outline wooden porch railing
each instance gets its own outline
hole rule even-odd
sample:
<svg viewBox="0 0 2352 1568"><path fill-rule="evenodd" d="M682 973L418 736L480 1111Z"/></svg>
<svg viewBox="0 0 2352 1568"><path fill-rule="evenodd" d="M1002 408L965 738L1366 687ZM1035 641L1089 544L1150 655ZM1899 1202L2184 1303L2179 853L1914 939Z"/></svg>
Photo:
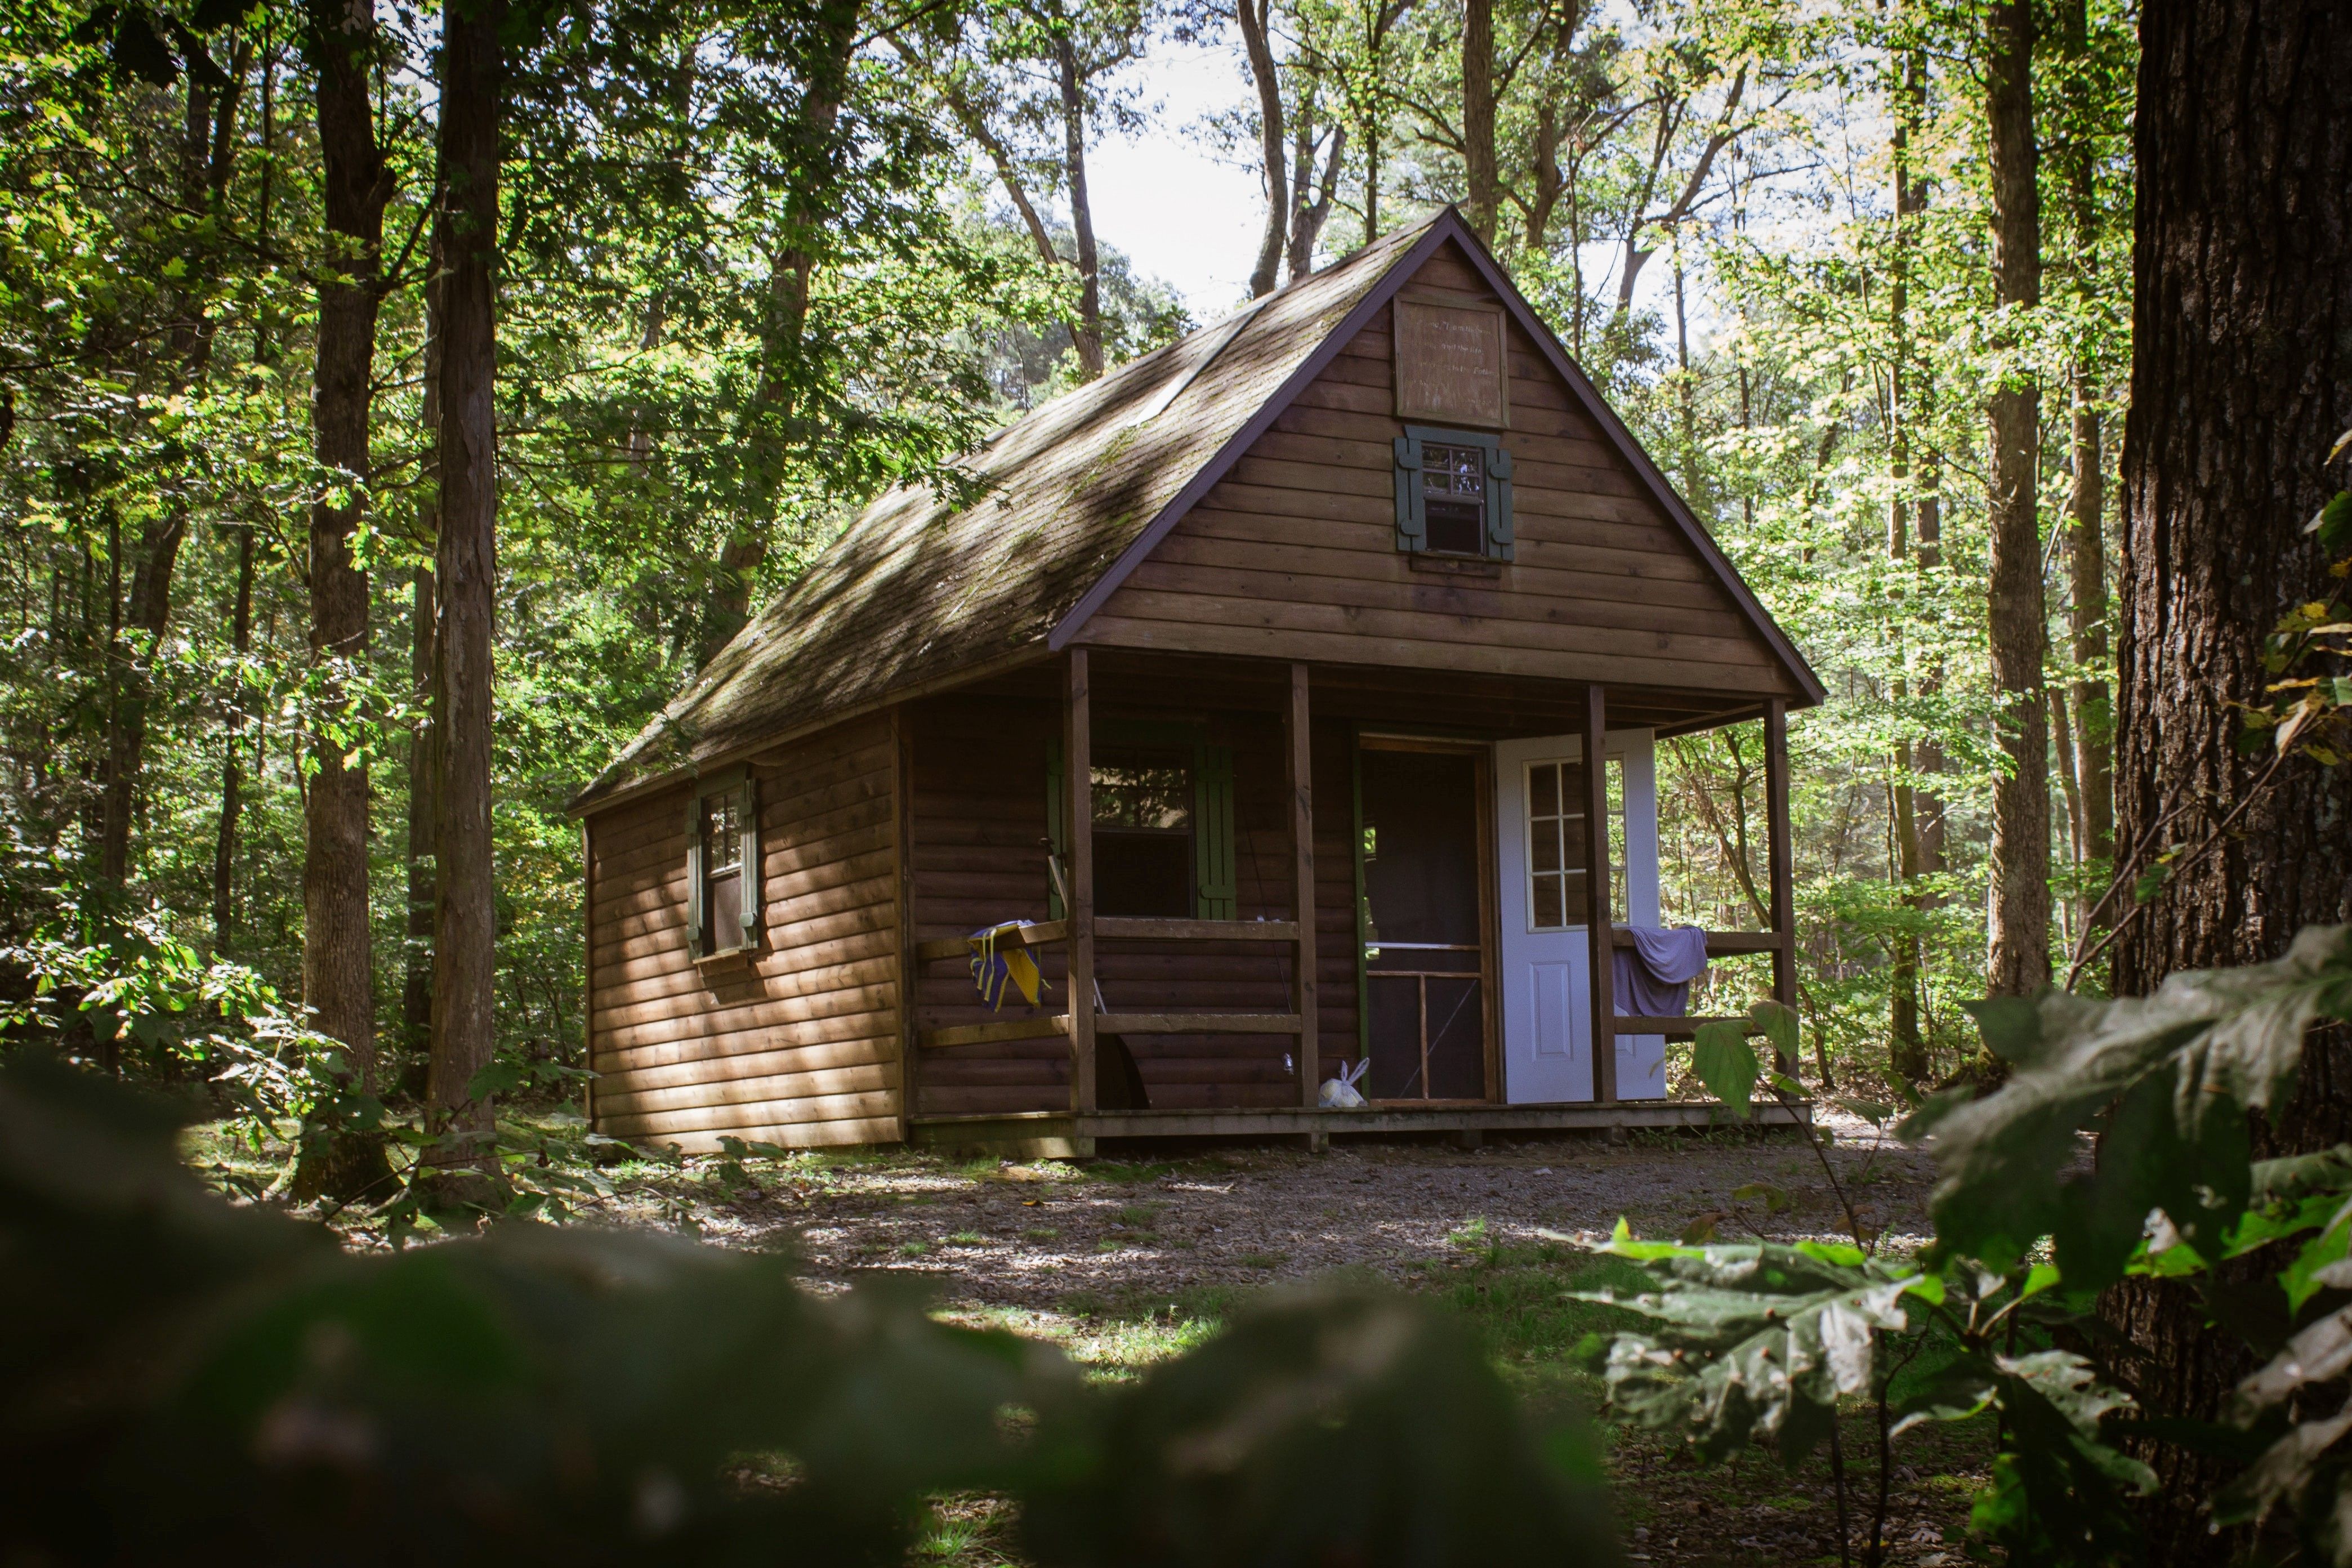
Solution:
<svg viewBox="0 0 2352 1568"><path fill-rule="evenodd" d="M1314 874L1307 665L1291 664L1285 724L1297 918L1286 922L1097 917L1093 905L1092 721L1087 651L1075 646L1066 654L1064 707L1064 747L1068 859L1065 919L1003 932L998 944L1034 947L1058 943L1066 946L1069 1011L1027 1019L916 1030L919 1047L945 1047L1066 1036L1071 1044L1071 1111L1083 1113L1097 1111L1096 1035L1236 1033L1294 1036L1301 1107L1314 1108L1319 1089L1314 912ZM1277 941L1293 946L1293 1009L1286 1013L1097 1013L1093 1007L1097 941ZM967 938L950 937L917 944L912 956L919 962L969 956Z"/></svg>

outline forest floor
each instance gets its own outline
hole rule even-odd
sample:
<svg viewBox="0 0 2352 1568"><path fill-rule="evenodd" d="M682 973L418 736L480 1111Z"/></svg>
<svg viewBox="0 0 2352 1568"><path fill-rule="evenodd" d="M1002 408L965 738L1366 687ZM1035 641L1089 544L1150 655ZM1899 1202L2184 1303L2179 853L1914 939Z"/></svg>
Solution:
<svg viewBox="0 0 2352 1568"><path fill-rule="evenodd" d="M1813 1154L1790 1134L1726 1133L1494 1145L1474 1151L1426 1145L1340 1145L1326 1155L1255 1147L1065 1164L963 1160L905 1152L818 1154L747 1166L748 1182L684 1185L693 1167L617 1181L613 1217L645 1224L690 1223L715 1243L798 1251L813 1281L838 1286L878 1269L925 1281L942 1316L1053 1340L1100 1377L1129 1378L1208 1336L1255 1292L1337 1273L1376 1277L1448 1303L1480 1332L1505 1377L1538 1406L1594 1408L1601 1386L1573 1358L1578 1342L1622 1315L1568 1299L1568 1291L1638 1281L1625 1263L1591 1257L1565 1238L1601 1239L1622 1216L1643 1236L1842 1238L1845 1212ZM1836 1499L1828 1455L1818 1454L1791 1476L1761 1449L1703 1469L1658 1437L1618 1428L1606 1437L1628 1548L1635 1561L1681 1564L1838 1563ZM1909 1435L1896 1449L1887 1561L1925 1568L1960 1563L1969 1495L1986 1479L1991 1428L1986 1420ZM1899 1251L1925 1241L1929 1160L1832 1113L1831 1159L1861 1221ZM941 1503L924 1556L957 1566L1016 1563L1004 1510L985 1498ZM1876 1487L1874 1427L1859 1407L1840 1424L1852 1481L1855 1561Z"/></svg>
<svg viewBox="0 0 2352 1568"><path fill-rule="evenodd" d="M818 1289L841 1288L877 1271L922 1283L941 1317L1050 1340L1101 1379L1131 1379L1213 1334L1255 1294L1335 1275L1379 1280L1444 1303L1479 1333L1504 1378L1538 1410L1597 1413L1602 1388L1574 1354L1589 1333L1634 1322L1630 1313L1571 1300L1571 1291L1640 1285L1638 1272L1577 1244L1604 1239L1622 1216L1643 1238L1844 1239L1850 1226L1839 1188L1860 1223L1896 1254L1925 1243L1932 1161L1838 1111L1824 1112L1834 1187L1813 1151L1792 1133L1737 1130L1508 1143L1468 1150L1435 1143L1340 1143L1328 1152L1234 1146L1070 1162L1017 1162L898 1150L856 1149L606 1165L583 1217L685 1231L722 1246L794 1252ZM1839 1563L1837 1500L1830 1455L1818 1452L1791 1474L1761 1448L1706 1469L1661 1437L1629 1428L1601 1427L1621 1523L1633 1561L1664 1564ZM1959 1568L1969 1498L1989 1479L1990 1417L1906 1434L1895 1449L1885 1561L1910 1568ZM1018 1564L1010 1511L996 1499L943 1499L916 1561L948 1568ZM1840 1420L1849 1489L1851 1560L1860 1563L1877 1484L1874 1425L1858 1404ZM237 1150L200 1131L188 1152L198 1166L257 1185L281 1150ZM515 1133L585 1156L584 1123L562 1110L515 1117ZM382 1245L363 1226L346 1228L353 1246Z"/></svg>

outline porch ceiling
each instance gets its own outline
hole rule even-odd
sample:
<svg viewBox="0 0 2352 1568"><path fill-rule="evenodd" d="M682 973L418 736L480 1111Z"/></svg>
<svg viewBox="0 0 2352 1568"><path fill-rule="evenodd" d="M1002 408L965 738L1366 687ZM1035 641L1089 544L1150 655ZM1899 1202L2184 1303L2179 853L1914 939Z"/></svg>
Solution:
<svg viewBox="0 0 2352 1568"><path fill-rule="evenodd" d="M1584 685L1540 678L1435 672L1416 668L1318 664L1311 667L1311 702L1317 718L1345 718L1363 725L1487 738L1573 733L1580 724ZM1285 662L1096 648L1089 662L1096 704L1123 709L1279 711L1288 701L1289 664ZM1753 695L1612 685L1606 688L1611 727L1653 727L1664 735L1686 733L1761 716L1761 703ZM1061 678L1057 664L1015 670L963 688L966 695L1018 696L1060 702Z"/></svg>

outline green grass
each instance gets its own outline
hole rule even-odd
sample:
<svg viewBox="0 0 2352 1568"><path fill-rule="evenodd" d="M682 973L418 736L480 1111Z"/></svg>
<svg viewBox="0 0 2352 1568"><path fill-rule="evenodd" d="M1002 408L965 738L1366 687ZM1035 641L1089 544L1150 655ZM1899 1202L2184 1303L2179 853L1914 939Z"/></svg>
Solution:
<svg viewBox="0 0 2352 1568"><path fill-rule="evenodd" d="M978 1231L965 1230L957 1232L947 1239L950 1245L971 1247L985 1246L989 1239Z"/></svg>
<svg viewBox="0 0 2352 1568"><path fill-rule="evenodd" d="M1244 1268L1265 1270L1276 1270L1287 1261L1287 1255L1277 1252L1252 1252L1240 1255L1234 1260L1237 1265Z"/></svg>

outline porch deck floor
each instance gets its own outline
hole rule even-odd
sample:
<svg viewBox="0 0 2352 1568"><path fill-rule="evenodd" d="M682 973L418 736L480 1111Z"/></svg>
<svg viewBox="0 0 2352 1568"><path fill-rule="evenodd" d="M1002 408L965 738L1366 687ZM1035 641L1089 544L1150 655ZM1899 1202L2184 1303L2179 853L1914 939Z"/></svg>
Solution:
<svg viewBox="0 0 2352 1568"><path fill-rule="evenodd" d="M1354 1135L1415 1134L1528 1134L1606 1132L1615 1129L1670 1129L1738 1125L1788 1126L1811 1124L1812 1106L1759 1103L1745 1123L1716 1101L1623 1101L1608 1103L1376 1105L1360 1109L1255 1108L1076 1113L1063 1111L910 1117L908 1141L922 1147L1013 1145L1031 1155L1088 1155L1099 1139L1201 1137L1234 1138L1305 1137L1313 1142Z"/></svg>

